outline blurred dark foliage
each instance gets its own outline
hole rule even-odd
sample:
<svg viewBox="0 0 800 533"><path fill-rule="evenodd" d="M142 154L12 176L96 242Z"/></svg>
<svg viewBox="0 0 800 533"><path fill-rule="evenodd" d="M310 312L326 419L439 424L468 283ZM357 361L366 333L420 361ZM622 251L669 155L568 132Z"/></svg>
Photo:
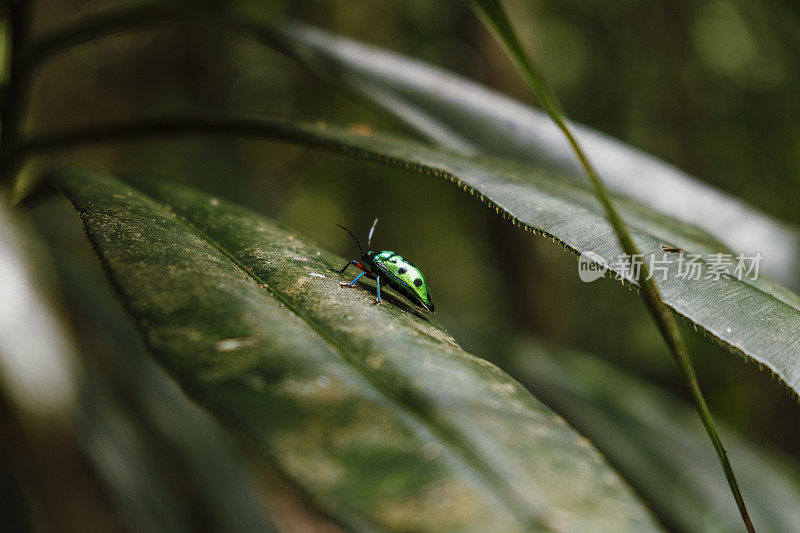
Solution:
<svg viewBox="0 0 800 533"><path fill-rule="evenodd" d="M637 296L610 281L582 284L576 275L575 258L544 239L531 237L441 181L372 164L274 143L201 138L86 148L58 155L57 160L103 170L155 176L206 190L274 217L346 257L354 253L351 240L335 226L339 223L364 232L375 215L381 217L375 246L400 250L423 268L437 300L438 318L466 349L503 365L506 340L532 333L555 342L585 349L684 396L684 389L669 354ZM705 0L693 2L510 0L507 4L522 38L531 47L571 117L654 154L788 222L800 223L800 98L800 3ZM47 64L37 77L26 130L40 131L169 114L257 116L268 113L406 132L398 123L318 80L287 58L259 44L212 29L164 23L72 49ZM526 102L533 99L509 61L463 2L309 1L212 0L203 4L265 20L287 16L445 67ZM719 419L757 441L765 441L800 458L800 407L776 381L687 328L687 341L712 410ZM67 291L67 306L80 337L84 361L104 384L99 394L110 396L131 429L153 448L161 438L145 416L128 379L121 379L112 352L136 342L122 313L98 332L97 316L85 310L88 289ZM54 197L32 211L71 287L79 286L83 275L102 281L99 268L76 268L74 261L91 262L74 214ZM72 454L65 463L75 482L77 505L87 510L66 520L64 530L80 530L89 520L107 531L131 526L101 494L103 472ZM124 5L116 1L36 0L35 35ZM203 499L183 467L171 462L168 449L152 460L156 469L172 464L173 495L185 517L202 509ZM0 458L3 493L14 477L4 475L10 458Z"/></svg>

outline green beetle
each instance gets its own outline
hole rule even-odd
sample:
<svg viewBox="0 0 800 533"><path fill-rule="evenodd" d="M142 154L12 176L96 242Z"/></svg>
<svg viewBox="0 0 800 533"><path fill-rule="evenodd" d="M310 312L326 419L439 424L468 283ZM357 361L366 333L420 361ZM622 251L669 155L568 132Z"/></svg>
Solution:
<svg viewBox="0 0 800 533"><path fill-rule="evenodd" d="M340 225L336 224L348 233L356 243L361 253L360 260L352 260L336 272L343 273L351 264L363 271L350 283L341 282L339 286L352 288L363 275L376 280L377 290L377 297L376 304L381 304L381 283L387 285L416 305L432 313L436 311L429 288L421 271L409 261L393 251L386 250L378 251L369 250L371 239L378 221L377 217L373 223L368 234L367 251L365 251L358 240L350 230Z"/></svg>

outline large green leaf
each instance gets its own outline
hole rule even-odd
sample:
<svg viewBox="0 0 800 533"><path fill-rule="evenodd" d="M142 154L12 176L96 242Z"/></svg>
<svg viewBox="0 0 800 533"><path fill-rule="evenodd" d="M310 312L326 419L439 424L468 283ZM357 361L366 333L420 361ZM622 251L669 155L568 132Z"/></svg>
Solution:
<svg viewBox="0 0 800 533"><path fill-rule="evenodd" d="M331 271L343 261L255 214L197 192L152 182L131 187L113 178L78 170L56 172L55 178L80 215L95 250L152 352L190 395L248 440L325 511L355 529L450 531L508 531L532 529L642 531L656 528L649 515L589 444L496 367L463 351L436 323L389 295L384 306L373 306L370 291L341 289L337 283L344 278Z"/></svg>
<svg viewBox="0 0 800 533"><path fill-rule="evenodd" d="M584 180L571 149L548 117L539 111L452 73L425 63L303 25L285 23L270 30L271 42L322 77L381 107L437 143L463 155L492 155L527 162L578 181ZM800 231L652 156L585 126L571 124L573 131L610 190L631 198L656 211L702 228L736 251L760 252L767 258L764 264L765 271L790 287L799 287L797 273L800 269Z"/></svg>
<svg viewBox="0 0 800 533"><path fill-rule="evenodd" d="M561 413L596 444L607 458L617 467L663 521L677 531L693 532L741 531L742 526L715 456L697 422L694 409L661 390L615 368L598 358L570 350L557 349L531 341L516 346L509 369L540 398ZM797 462L736 435L722 427L722 433L730 456L735 464L740 486L757 530L767 532L795 532L800 521L800 469Z"/></svg>
<svg viewBox="0 0 800 533"><path fill-rule="evenodd" d="M263 119L187 120L161 120L86 130L32 139L23 146L23 152L37 152L70 145L127 138L144 135L183 135L193 133L224 133L286 141L374 161L449 180L515 224L547 237L574 253L594 252L623 283L634 284L632 272L619 262L622 251L588 184L564 180L545 171L535 170L519 162L487 158L470 158L415 142L360 129L353 131L325 124L267 118ZM666 304L706 333L733 351L766 367L778 376L796 395L800 390L800 296L764 277L738 279L729 275L714 276L710 266L713 253L725 251L724 245L699 229L657 213L629 199L615 198L615 203L645 260L668 260L657 273L657 284ZM700 254L701 279L683 279L678 254L664 253L662 245L676 246L686 251L687 255Z"/></svg>
<svg viewBox="0 0 800 533"><path fill-rule="evenodd" d="M266 533L273 530L266 516L263 491L256 488L254 466L246 462L216 420L189 400L148 354L136 330L106 280L93 252L85 246L85 236L74 222L74 211L61 197L38 202L28 212L45 240L62 281L64 305L69 307L82 360L77 428L73 431L86 457L103 483L106 492L132 531L165 532L195 531L199 520L213 524L216 531ZM202 509L202 518L198 519L197 509Z"/></svg>
<svg viewBox="0 0 800 533"><path fill-rule="evenodd" d="M104 141L146 134L180 134L224 131L228 133L281 140L370 160L449 180L515 224L547 237L574 253L595 252L624 283L634 284L632 272L618 261L623 252L588 184L564 180L545 171L533 170L522 163L488 158L469 158L412 141L360 130L352 131L317 122L313 124L276 119L246 120L218 120L152 121L127 126L91 129L62 136L44 137L28 142L27 150L43 150L58 146L100 140ZM710 268L710 255L726 250L713 237L694 227L659 214L629 199L616 198L615 203L645 260L668 260L656 281L666 304L734 352L765 366L779 377L797 394L800 389L800 297L761 276L754 280L723 275L716 280ZM701 254L703 271L700 279L683 279L677 255L663 252L662 245L676 246L691 254Z"/></svg>

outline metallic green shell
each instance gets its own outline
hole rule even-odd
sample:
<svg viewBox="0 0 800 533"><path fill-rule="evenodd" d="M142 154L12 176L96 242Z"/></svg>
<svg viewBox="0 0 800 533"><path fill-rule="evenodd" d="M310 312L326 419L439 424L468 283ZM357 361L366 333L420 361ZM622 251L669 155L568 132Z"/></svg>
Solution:
<svg viewBox="0 0 800 533"><path fill-rule="evenodd" d="M414 296L429 308L434 309L431 293L422 272L409 261L395 252L389 250L376 252L372 259L377 266L388 276L388 284L414 301Z"/></svg>

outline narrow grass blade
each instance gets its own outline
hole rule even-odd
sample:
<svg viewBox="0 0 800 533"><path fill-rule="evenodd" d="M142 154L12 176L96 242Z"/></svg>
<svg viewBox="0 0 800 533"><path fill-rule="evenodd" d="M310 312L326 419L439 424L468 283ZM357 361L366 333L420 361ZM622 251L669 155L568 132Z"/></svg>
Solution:
<svg viewBox="0 0 800 533"><path fill-rule="evenodd" d="M547 114L552 118L574 150L576 156L587 175L625 253L632 257L642 255L610 199L610 194L567 124L555 97L544 81L535 64L524 51L511 25L499 0L472 0L472 5L484 23L504 47ZM647 263L643 262L638 278L645 301L674 357L691 393L702 421L717 452L721 464L747 530L755 531L730 463L699 385L690 358L676 322L669 309L664 303L655 281L651 278Z"/></svg>

